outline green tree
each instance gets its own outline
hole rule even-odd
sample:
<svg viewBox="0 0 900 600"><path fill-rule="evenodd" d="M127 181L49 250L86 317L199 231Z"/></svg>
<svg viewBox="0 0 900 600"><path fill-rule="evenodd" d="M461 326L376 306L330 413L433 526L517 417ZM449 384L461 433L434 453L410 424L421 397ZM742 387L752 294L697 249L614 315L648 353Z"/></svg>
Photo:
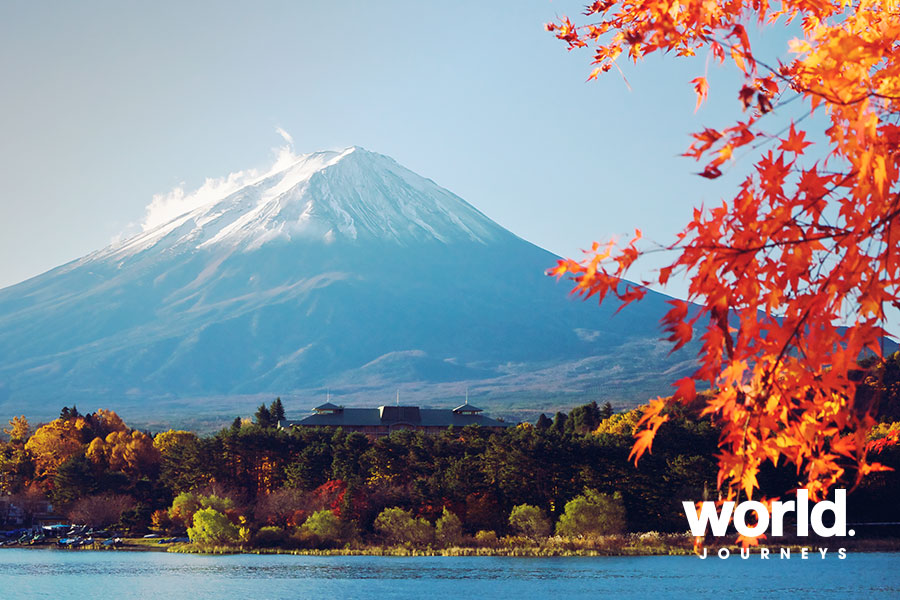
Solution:
<svg viewBox="0 0 900 600"><path fill-rule="evenodd" d="M308 517L301 527L302 531L316 536L320 541L328 543L335 543L344 540L347 536L347 525L343 522L330 510L324 509L315 512Z"/></svg>
<svg viewBox="0 0 900 600"><path fill-rule="evenodd" d="M201 507L200 501L198 497L195 493L186 491L178 494L174 499L169 511L169 515L172 521L186 528L192 524L194 515Z"/></svg>
<svg viewBox="0 0 900 600"><path fill-rule="evenodd" d="M283 404L280 398L281 397L277 397L271 405L269 409L270 417L273 426L276 425L280 421L285 420L285 412Z"/></svg>
<svg viewBox="0 0 900 600"><path fill-rule="evenodd" d="M226 515L213 508L204 508L197 511L193 516L193 526L187 529L188 535L193 543L204 545L236 545L240 540L239 528L230 521Z"/></svg>
<svg viewBox="0 0 900 600"><path fill-rule="evenodd" d="M131 508L124 511L119 520L114 526L118 530L124 531L130 535L139 535L145 533L152 524L152 509L147 503L138 503Z"/></svg>
<svg viewBox="0 0 900 600"><path fill-rule="evenodd" d="M550 430L551 431L559 435L563 434L565 431L565 427L567 419L567 415L559 410L555 415Z"/></svg>
<svg viewBox="0 0 900 600"><path fill-rule="evenodd" d="M398 507L386 509L379 514L374 523L375 529L385 539L390 542L402 544L407 543L414 545L427 545L434 539L434 529L428 521L423 518L416 518L410 512Z"/></svg>
<svg viewBox="0 0 900 600"><path fill-rule="evenodd" d="M265 526L260 528L252 538L253 545L257 547L270 548L283 546L287 540L287 536L285 530L276 526Z"/></svg>
<svg viewBox="0 0 900 600"><path fill-rule="evenodd" d="M334 435L332 439L333 457L331 471L331 479L342 480L352 486L366 478L365 462L361 459L370 446L369 439L361 433L355 432L346 434L339 429Z"/></svg>
<svg viewBox="0 0 900 600"><path fill-rule="evenodd" d="M539 507L527 504L521 504L514 507L510 514L509 523L513 530L520 534L533 539L543 538L548 536L551 531L551 522L544 512Z"/></svg>
<svg viewBox="0 0 900 600"><path fill-rule="evenodd" d="M76 419L81 416L75 404L71 408L67 407L62 407L59 417L60 419L65 420Z"/></svg>
<svg viewBox="0 0 900 600"><path fill-rule="evenodd" d="M219 512L224 513L235 508L235 503L230 498L218 496L214 494L208 495L197 494L192 492L182 492L176 496L169 511L170 518L176 523L182 524L182 526L187 527L191 524L196 513L203 509L210 508Z"/></svg>
<svg viewBox="0 0 900 600"><path fill-rule="evenodd" d="M576 407L569 413L568 418L565 423L565 431L571 433L582 435L591 431L598 425L601 420L601 411L594 400L591 403Z"/></svg>
<svg viewBox="0 0 900 600"><path fill-rule="evenodd" d="M58 468L53 477L53 484L52 499L56 504L67 504L85 496L90 495L97 491L99 484L92 464L83 453L79 453L64 461Z"/></svg>
<svg viewBox="0 0 900 600"><path fill-rule="evenodd" d="M617 491L612 495L600 493L593 489L586 489L583 493L566 503L564 512L557 524L556 531L558 535L569 537L588 537L620 533L624 532L626 523L624 506L621 494Z"/></svg>
<svg viewBox="0 0 900 600"><path fill-rule="evenodd" d="M203 508L212 508L224 513L235 508L235 503L231 498L219 496L215 494L199 496L200 503Z"/></svg>
<svg viewBox="0 0 900 600"><path fill-rule="evenodd" d="M159 476L160 483L172 493L179 493L200 487L211 480L210 474L205 472L203 461L201 440L195 434L186 434L169 436L165 433L160 433L154 440L154 445L159 447L161 454Z"/></svg>
<svg viewBox="0 0 900 600"><path fill-rule="evenodd" d="M613 408L610 402L606 401L600 411L600 419L601 421L610 417L613 413Z"/></svg>
<svg viewBox="0 0 900 600"><path fill-rule="evenodd" d="M435 539L441 545L447 547L458 545L462 541L463 533L461 520L444 506L441 517L435 522Z"/></svg>
<svg viewBox="0 0 900 600"><path fill-rule="evenodd" d="M332 448L328 439L321 439L310 438L303 440L306 444L295 460L288 464L285 470L285 486L306 491L311 491L328 481L329 471L333 462ZM320 432L309 432L313 434L320 434Z"/></svg>
<svg viewBox="0 0 900 600"><path fill-rule="evenodd" d="M499 542L496 532L492 530L479 530L474 537L475 541L479 546L486 547L496 547Z"/></svg>
<svg viewBox="0 0 900 600"><path fill-rule="evenodd" d="M261 427L266 428L272 427L273 423L272 415L270 409L265 404L261 404L255 414L255 423Z"/></svg>
<svg viewBox="0 0 900 600"><path fill-rule="evenodd" d="M477 524L467 511L467 525L473 528L490 529L496 528L498 523L509 519L508 506L525 503L541 506L548 506L581 490L584 484L574 484L578 459L578 447L572 436L558 437L554 434L549 435L534 428L515 428L515 430L492 438L483 457L483 470L492 483L492 487L502 494L503 504L496 513Z"/></svg>

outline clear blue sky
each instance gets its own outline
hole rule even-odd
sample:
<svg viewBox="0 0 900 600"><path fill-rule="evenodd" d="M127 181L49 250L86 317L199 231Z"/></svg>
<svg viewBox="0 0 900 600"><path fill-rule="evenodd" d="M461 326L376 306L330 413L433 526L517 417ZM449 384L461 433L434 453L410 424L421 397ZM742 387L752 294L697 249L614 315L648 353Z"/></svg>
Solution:
<svg viewBox="0 0 900 600"><path fill-rule="evenodd" d="M579 15L583 2L291 2L7 2L0 3L0 287L12 284L100 248L141 222L151 197L180 185L194 189L207 178L270 164L282 140L275 132L280 127L293 135L295 152L307 152L358 145L387 155L454 192L521 237L558 254L576 256L593 241L641 228L650 239L668 243L699 202L714 202L730 194L740 177L741 164L714 183L695 176L700 165L678 156L689 144L689 133L704 125L724 126L740 115L734 76L710 65L713 99L720 88L723 96L693 114L695 96L689 80L707 71L705 56L691 61L663 57L626 70L631 91L615 73L587 84L589 55L571 53L542 26L557 15ZM683 295L678 282L668 292Z"/></svg>

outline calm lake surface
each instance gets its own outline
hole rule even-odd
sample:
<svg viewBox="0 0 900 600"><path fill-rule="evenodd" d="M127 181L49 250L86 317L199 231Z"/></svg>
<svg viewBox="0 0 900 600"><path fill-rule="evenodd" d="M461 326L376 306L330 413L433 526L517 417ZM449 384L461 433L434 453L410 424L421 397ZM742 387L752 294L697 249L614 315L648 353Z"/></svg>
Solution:
<svg viewBox="0 0 900 600"><path fill-rule="evenodd" d="M844 561L836 557L780 560L730 558L701 560L695 557L579 557L551 558L455 557L324 557L260 555L208 556L156 553L7 549L0 550L0 596L3 600L25 598L102 598L205 599L228 600L298 598L321 599L424 599L428 600L481 598L502 599L635 597L640 598L900 598L900 554L849 554Z"/></svg>

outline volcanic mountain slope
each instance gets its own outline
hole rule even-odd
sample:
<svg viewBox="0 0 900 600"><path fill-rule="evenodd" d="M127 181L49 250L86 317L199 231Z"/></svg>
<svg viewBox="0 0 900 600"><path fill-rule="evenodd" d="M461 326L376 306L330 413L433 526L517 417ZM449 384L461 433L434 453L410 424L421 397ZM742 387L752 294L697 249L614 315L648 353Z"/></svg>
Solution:
<svg viewBox="0 0 900 600"><path fill-rule="evenodd" d="M612 309L568 298L568 288L543 274L558 257L514 236L458 197L381 155L356 147L340 152L322 152L300 156L292 164L138 235L0 292L0 413L53 414L62 403L81 402L152 416L159 412L194 414L206 411L231 413L264 395L301 396L305 408L325 386L346 403L385 403L400 386L422 404L460 394L469 385L483 396L527 404L542 396L565 394L624 402L642 401L653 393L668 393L669 383L692 367L688 356L667 357L668 347L659 340L658 319L667 308L664 296L656 294L612 319Z"/></svg>

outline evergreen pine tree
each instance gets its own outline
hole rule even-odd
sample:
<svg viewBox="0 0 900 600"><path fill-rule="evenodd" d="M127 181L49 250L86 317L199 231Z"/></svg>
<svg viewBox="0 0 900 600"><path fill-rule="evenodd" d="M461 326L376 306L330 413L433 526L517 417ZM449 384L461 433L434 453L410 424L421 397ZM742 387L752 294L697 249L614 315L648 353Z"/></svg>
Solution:
<svg viewBox="0 0 900 600"><path fill-rule="evenodd" d="M54 502L63 505L94 493L99 485L93 470L93 466L83 453L73 456L61 464L53 478L54 485L51 495Z"/></svg>
<svg viewBox="0 0 900 600"><path fill-rule="evenodd" d="M265 404L261 404L257 411L255 415L256 424L262 427L267 428L272 426L272 417L271 413L269 409Z"/></svg>
<svg viewBox="0 0 900 600"><path fill-rule="evenodd" d="M271 405L270 410L270 414L273 425L277 425L279 421L285 420L285 411L280 397L277 397Z"/></svg>
<svg viewBox="0 0 900 600"><path fill-rule="evenodd" d="M610 402L606 401L600 411L601 420L604 420L612 416L613 412L613 408Z"/></svg>
<svg viewBox="0 0 900 600"><path fill-rule="evenodd" d="M567 415L562 412L557 412L555 416L550 430L560 435L564 433L567 419Z"/></svg>

